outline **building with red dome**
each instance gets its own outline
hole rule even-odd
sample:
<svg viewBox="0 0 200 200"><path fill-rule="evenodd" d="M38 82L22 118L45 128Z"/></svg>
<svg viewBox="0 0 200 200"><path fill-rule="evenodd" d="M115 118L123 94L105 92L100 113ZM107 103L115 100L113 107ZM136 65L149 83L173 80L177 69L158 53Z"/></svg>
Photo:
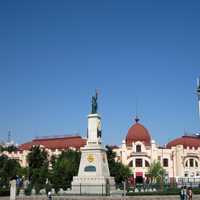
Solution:
<svg viewBox="0 0 200 200"><path fill-rule="evenodd" d="M120 147L114 149L117 155L116 159L129 167L132 173L134 183L142 183L149 180L149 176L148 171L150 165L155 161L159 161L166 172L164 177L166 182L173 183L185 184L195 180L199 185L200 181L200 136L196 135L192 135L184 136L175 139L171 141L166 145L162 147L156 144L154 140L152 140L151 136L147 128L138 121L140 120L136 117L134 124L130 127L127 134Z"/></svg>
<svg viewBox="0 0 200 200"><path fill-rule="evenodd" d="M145 145L150 146L151 142L151 137L148 131L143 125L139 123L139 119L137 118L135 119L136 123L132 125L128 131L128 133L126 137L126 144L131 146L133 142L135 142L140 141L144 143Z"/></svg>
<svg viewBox="0 0 200 200"><path fill-rule="evenodd" d="M168 148L170 148L175 147L179 145L183 146L184 149L198 149L200 146L200 138L197 134L196 136L194 135L185 135L179 138L177 138L169 142L166 146Z"/></svg>

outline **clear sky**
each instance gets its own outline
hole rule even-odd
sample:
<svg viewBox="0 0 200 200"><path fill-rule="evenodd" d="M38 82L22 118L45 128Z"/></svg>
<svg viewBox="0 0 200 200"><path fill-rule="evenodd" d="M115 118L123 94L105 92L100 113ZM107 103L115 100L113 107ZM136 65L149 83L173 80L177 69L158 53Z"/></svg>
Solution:
<svg viewBox="0 0 200 200"><path fill-rule="evenodd" d="M91 97L97 87L100 91L99 102L99 112L102 116L103 130L103 139L105 144L120 144L133 122L137 107L140 122L149 130L153 139L161 144L165 144L171 139L182 135L186 132L194 132L200 130L200 121L198 117L197 98L195 93L196 85L196 79L200 74L200 1L170 0L166 1L154 0L123 1L111 0L75 0L71 1L63 0L34 0L30 1L24 0L11 1L1 0L0 5L0 139L5 141L9 127L12 131L12 137L18 144L30 140L36 136L78 133L86 137L87 115L91 110Z"/></svg>

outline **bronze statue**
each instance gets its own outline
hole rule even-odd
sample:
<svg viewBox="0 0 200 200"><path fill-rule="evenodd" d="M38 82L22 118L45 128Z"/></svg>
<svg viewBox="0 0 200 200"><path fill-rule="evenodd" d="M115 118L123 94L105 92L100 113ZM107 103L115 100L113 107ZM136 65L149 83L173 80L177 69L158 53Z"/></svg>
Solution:
<svg viewBox="0 0 200 200"><path fill-rule="evenodd" d="M96 92L95 96L92 96L92 110L91 114L96 114L97 113L98 105L97 103L98 93Z"/></svg>

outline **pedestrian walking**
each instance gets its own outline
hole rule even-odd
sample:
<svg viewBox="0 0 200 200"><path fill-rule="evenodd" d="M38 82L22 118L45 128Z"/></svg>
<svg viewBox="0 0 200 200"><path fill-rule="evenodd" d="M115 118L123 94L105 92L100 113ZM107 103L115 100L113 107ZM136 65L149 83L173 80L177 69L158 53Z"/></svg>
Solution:
<svg viewBox="0 0 200 200"><path fill-rule="evenodd" d="M182 185L180 192L180 200L184 200L184 187Z"/></svg>
<svg viewBox="0 0 200 200"><path fill-rule="evenodd" d="M52 200L51 190L50 192L49 190L48 195L48 200Z"/></svg>
<svg viewBox="0 0 200 200"><path fill-rule="evenodd" d="M187 194L188 196L188 200L192 200L192 188L190 187L189 186Z"/></svg>
<svg viewBox="0 0 200 200"><path fill-rule="evenodd" d="M183 191L183 198L184 200L188 200L188 197L187 199L188 195L187 188L188 187L184 186Z"/></svg>

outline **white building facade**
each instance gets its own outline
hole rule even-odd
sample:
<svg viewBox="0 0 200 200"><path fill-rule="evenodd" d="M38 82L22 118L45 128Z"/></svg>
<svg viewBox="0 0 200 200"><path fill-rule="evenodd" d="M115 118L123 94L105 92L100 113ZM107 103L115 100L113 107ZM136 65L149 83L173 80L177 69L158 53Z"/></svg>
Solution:
<svg viewBox="0 0 200 200"><path fill-rule="evenodd" d="M154 140L151 139L151 136L148 131L143 125L139 123L139 119L136 118L135 122L130 128L126 136L125 140L123 140L121 146L113 149L116 153L116 160L117 160L130 168L134 182L135 183L142 183L149 180L148 171L150 165L155 161L159 161L166 172L165 177L165 181L169 183L178 183L193 182L200 183L200 137L195 135L189 136L183 136L172 141L168 143L165 147L161 147L156 144Z"/></svg>

